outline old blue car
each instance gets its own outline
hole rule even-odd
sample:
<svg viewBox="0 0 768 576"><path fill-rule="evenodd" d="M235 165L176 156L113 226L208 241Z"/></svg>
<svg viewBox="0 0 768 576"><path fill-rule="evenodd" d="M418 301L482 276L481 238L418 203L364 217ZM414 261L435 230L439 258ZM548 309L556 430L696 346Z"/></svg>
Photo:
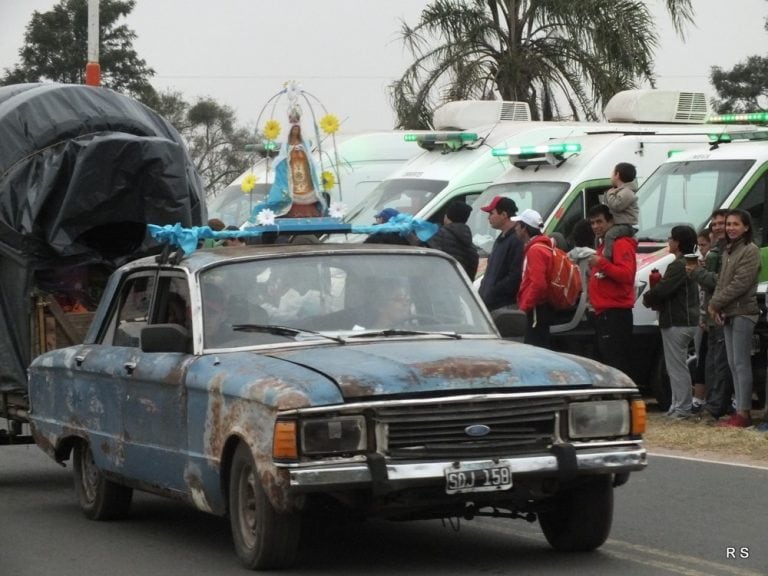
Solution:
<svg viewBox="0 0 768 576"><path fill-rule="evenodd" d="M37 356L29 370L30 419L36 443L60 463L72 459L77 496L85 516L95 520L115 519L128 514L134 488L184 500L202 511L229 516L236 553L251 570L290 566L299 552L301 519L318 509L394 519L470 518L485 515L538 520L550 545L564 551L592 550L606 541L612 522L614 489L647 465L642 439L646 410L633 382L622 373L593 361L503 340L459 265L450 256L424 248L367 244L278 244L208 249L141 259L123 266L112 275L84 343Z"/></svg>

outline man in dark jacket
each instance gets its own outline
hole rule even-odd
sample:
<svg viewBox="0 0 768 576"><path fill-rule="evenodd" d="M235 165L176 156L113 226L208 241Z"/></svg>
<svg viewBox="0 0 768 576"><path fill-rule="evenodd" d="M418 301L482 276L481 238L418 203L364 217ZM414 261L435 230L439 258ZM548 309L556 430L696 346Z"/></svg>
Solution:
<svg viewBox="0 0 768 576"><path fill-rule="evenodd" d="M472 232L466 223L473 208L461 200L453 200L448 205L444 217L443 224L436 234L426 242L428 246L442 251L454 257L462 266L471 280L475 277L478 268L479 256L477 250L472 241Z"/></svg>
<svg viewBox="0 0 768 576"><path fill-rule="evenodd" d="M497 196L487 205L480 209L489 214L488 219L491 227L501 232L493 245L478 293L490 311L515 304L522 277L523 259L523 244L517 237L513 230L514 224L510 219L517 214L517 207L513 199Z"/></svg>
<svg viewBox="0 0 768 576"><path fill-rule="evenodd" d="M733 392L733 382L725 348L723 327L714 322L707 314L703 314L703 320L707 327L707 354L705 360L705 381L707 389L707 397L702 416L705 420L721 418L731 410L731 396ZM715 288L720 271L726 246L725 223L727 209L718 209L712 212L710 222L711 238L711 247L705 258L704 266L687 266L686 270L689 276L699 284L703 291L704 299L701 309L706 310Z"/></svg>

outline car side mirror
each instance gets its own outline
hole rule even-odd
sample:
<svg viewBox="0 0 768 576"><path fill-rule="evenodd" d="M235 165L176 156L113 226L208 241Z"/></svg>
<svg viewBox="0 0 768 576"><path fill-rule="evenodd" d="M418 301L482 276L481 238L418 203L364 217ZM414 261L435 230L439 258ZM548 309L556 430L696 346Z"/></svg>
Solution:
<svg viewBox="0 0 768 576"><path fill-rule="evenodd" d="M184 327L178 324L169 323L165 324L155 324L146 326L141 330L140 337L140 344L142 352L168 352L185 353L189 352L190 336L189 331Z"/></svg>

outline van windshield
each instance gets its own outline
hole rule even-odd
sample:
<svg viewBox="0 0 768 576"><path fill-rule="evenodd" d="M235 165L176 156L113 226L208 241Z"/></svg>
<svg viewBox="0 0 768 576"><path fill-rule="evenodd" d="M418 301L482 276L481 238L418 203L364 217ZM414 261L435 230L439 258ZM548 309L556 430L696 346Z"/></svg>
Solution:
<svg viewBox="0 0 768 576"><path fill-rule="evenodd" d="M207 203L208 214L209 218L218 218L227 224L241 226L250 216L252 207L266 198L271 184L257 184L250 193L244 193L241 189L240 182L226 187Z"/></svg>
<svg viewBox="0 0 768 576"><path fill-rule="evenodd" d="M531 208L539 212L545 221L554 209L558 202L567 191L569 187L568 182L553 182L535 181L533 182L508 182L491 185L474 201L473 207L477 208L472 211L468 224L473 233L473 241L475 245L486 253L490 253L493 244L500 231L491 228L488 219L488 214L479 208L488 205L496 195L512 198L518 207L518 213L527 208Z"/></svg>
<svg viewBox="0 0 768 576"><path fill-rule="evenodd" d="M706 224L712 211L721 207L724 202L754 163L753 159L730 159L728 160L710 160L669 162L661 165L638 190L639 224L638 240L645 242L655 242L664 243L674 225L689 224L699 231Z"/></svg>
<svg viewBox="0 0 768 576"><path fill-rule="evenodd" d="M352 210L345 218L346 222L359 225L374 224L374 215L386 208L393 208L401 212L415 216L443 189L448 185L448 181L442 180L414 179L403 178L383 181L360 202Z"/></svg>

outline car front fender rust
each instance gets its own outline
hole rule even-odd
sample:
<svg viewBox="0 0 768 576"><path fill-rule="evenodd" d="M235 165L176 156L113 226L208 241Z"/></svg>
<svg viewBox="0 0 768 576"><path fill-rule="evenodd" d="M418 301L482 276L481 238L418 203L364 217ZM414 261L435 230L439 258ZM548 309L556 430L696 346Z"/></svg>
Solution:
<svg viewBox="0 0 768 576"><path fill-rule="evenodd" d="M296 508L300 503L289 494L290 480L288 472L275 467L272 458L272 448L275 422L278 411L277 407L266 405L252 397L261 398L265 388L270 388L282 400L277 404L284 409L308 405L308 399L297 391L292 390L277 378L267 378L253 383L236 396L225 394L221 379L211 384L206 419L204 447L209 460L220 463L219 474L223 477L228 477L228 459L225 455L232 451L232 442L233 438L248 445L253 456L264 491L277 511L287 512ZM253 390L258 388L258 393L252 394Z"/></svg>

